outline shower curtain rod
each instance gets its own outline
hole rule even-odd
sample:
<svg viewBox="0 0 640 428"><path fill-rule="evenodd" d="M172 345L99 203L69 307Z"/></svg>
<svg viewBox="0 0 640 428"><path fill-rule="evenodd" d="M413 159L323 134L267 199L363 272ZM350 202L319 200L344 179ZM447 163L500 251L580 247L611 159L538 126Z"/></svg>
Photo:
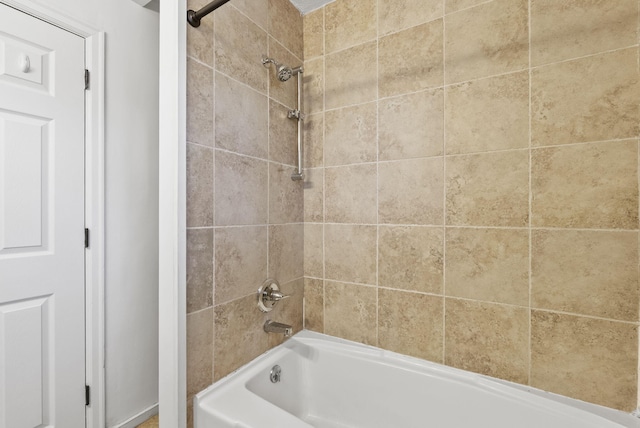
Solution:
<svg viewBox="0 0 640 428"><path fill-rule="evenodd" d="M210 3L198 10L199 11L189 10L187 12L187 19L190 25L194 27L199 27L201 19L218 8L230 1L231 0L215 0Z"/></svg>

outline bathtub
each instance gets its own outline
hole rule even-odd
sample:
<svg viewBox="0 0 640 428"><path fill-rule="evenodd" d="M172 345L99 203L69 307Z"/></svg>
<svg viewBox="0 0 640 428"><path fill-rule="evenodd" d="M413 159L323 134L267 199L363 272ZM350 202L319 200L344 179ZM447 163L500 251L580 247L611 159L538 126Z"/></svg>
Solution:
<svg viewBox="0 0 640 428"><path fill-rule="evenodd" d="M640 419L631 415L510 383L313 332L303 331L278 347L271 350L198 394L195 399L194 418L195 428L462 428L603 428L640 427Z"/></svg>

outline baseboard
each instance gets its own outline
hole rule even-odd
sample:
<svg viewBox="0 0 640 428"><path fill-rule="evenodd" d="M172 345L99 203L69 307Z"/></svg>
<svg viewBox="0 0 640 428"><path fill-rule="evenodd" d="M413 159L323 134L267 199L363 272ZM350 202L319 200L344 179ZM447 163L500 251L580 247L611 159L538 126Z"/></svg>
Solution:
<svg viewBox="0 0 640 428"><path fill-rule="evenodd" d="M136 415L121 423L117 425L112 426L111 428L134 428L136 427L150 418L158 414L158 404L155 404Z"/></svg>

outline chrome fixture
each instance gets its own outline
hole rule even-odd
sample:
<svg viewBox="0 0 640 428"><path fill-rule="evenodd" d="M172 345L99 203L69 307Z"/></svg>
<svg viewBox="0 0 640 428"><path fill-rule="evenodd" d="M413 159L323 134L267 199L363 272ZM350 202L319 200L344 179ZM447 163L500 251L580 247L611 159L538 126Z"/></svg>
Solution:
<svg viewBox="0 0 640 428"><path fill-rule="evenodd" d="M187 12L187 19L190 25L194 27L200 27L201 19L218 8L230 1L231 0L215 0L198 10L199 11L189 10Z"/></svg>
<svg viewBox="0 0 640 428"><path fill-rule="evenodd" d="M282 334L286 337L292 336L293 332L292 326L285 324L268 320L264 323L264 331L268 333L273 333Z"/></svg>
<svg viewBox="0 0 640 428"><path fill-rule="evenodd" d="M294 74L302 73L302 67L298 67L294 69L285 65L281 64L275 60L266 56L262 58L262 64L268 68L272 64L275 66L278 80L285 82L289 80Z"/></svg>
<svg viewBox="0 0 640 428"><path fill-rule="evenodd" d="M304 72L303 67L291 68L278 62L271 58L264 56L262 60L263 65L268 68L271 65L275 66L277 79L284 83L289 80L293 75L297 75L297 108L288 112L288 118L297 120L298 142L298 164L297 169L291 176L292 180L296 181L300 181L304 179L303 168L303 125L304 115L302 112L303 100L302 96L303 92L302 84L303 84L301 76Z"/></svg>
<svg viewBox="0 0 640 428"><path fill-rule="evenodd" d="M281 381L281 376L282 370L280 366L279 365L275 365L270 372L270 381L273 383L277 383Z"/></svg>
<svg viewBox="0 0 640 428"><path fill-rule="evenodd" d="M276 304L280 301L289 297L288 295L284 295L280 290L278 282L274 279L267 279L261 286L258 291L258 305L259 309L263 312L270 312Z"/></svg>

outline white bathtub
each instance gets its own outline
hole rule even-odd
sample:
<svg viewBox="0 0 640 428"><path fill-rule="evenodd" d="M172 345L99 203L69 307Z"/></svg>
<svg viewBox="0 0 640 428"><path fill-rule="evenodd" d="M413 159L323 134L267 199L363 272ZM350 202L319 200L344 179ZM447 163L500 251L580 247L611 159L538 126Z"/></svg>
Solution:
<svg viewBox="0 0 640 428"><path fill-rule="evenodd" d="M303 331L279 347L275 348L198 394L195 401L195 428L428 428L601 428L640 427L640 419L628 414L432 363L375 348L307 331ZM270 374L274 365L281 366L281 382L271 383Z"/></svg>

